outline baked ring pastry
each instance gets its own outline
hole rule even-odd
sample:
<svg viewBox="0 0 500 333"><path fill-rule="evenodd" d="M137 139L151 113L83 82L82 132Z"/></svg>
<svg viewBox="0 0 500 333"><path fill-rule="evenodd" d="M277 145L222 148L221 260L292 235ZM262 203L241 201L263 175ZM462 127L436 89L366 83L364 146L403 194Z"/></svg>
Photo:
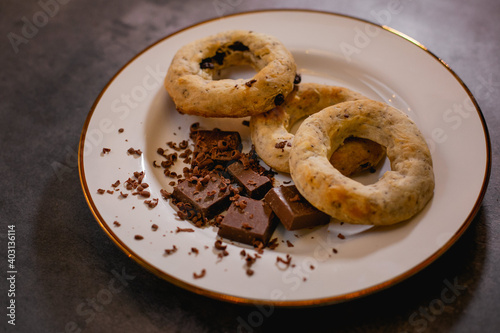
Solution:
<svg viewBox="0 0 500 333"><path fill-rule="evenodd" d="M272 36L251 31L239 30L230 30L194 41L180 48L175 55L168 70L164 83L166 89L173 100L178 111L182 113L207 117L243 117L258 114L269 110L283 102L285 97L293 90L296 73L296 66L293 56L279 40ZM215 80L221 69L237 65L250 65L258 72L250 79L225 79Z"/></svg>
<svg viewBox="0 0 500 333"><path fill-rule="evenodd" d="M251 117L250 122L251 139L260 158L269 166L277 171L289 173L289 154L293 144L294 136L290 131L294 124L298 121L327 107L342 102L367 98L359 93L346 88L315 83L302 83L295 87L294 91L287 96L283 104L267 112ZM376 165L384 156L384 149L375 143L353 138L351 142L347 141L341 148L341 152L332 158L332 162L347 175ZM346 159L347 155L351 158Z"/></svg>
<svg viewBox="0 0 500 333"><path fill-rule="evenodd" d="M356 224L389 225L409 219L423 209L433 195L434 185L434 178L431 154L424 138L414 122L402 112L386 104L370 100L359 100L338 104L324 109L306 119L296 132L293 146L290 153L290 162L291 176L300 193L313 205L320 210L341 221ZM386 153L391 165L391 171L387 171L375 184L364 185L343 175L329 163L330 154L350 135L369 139L386 147Z"/></svg>

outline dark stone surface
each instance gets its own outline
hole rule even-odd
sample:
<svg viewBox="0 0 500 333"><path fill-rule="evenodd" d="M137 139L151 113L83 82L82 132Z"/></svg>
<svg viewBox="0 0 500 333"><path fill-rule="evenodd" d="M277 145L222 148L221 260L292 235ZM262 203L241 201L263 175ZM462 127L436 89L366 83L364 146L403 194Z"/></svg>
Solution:
<svg viewBox="0 0 500 333"><path fill-rule="evenodd" d="M493 0L399 1L400 12L384 18L379 15L395 1L340 1L215 0L205 1L59 0L57 7L54 0L2 0L0 4L0 63L0 141L2 145L0 168L3 190L0 203L1 305L6 313L8 287L5 276L7 259L6 244L7 225L15 225L17 238L16 327L8 325L5 313L1 315L0 331L31 332L225 332L264 332L272 329L313 332L330 331L356 332L493 332L500 330L500 230L499 195L500 176L498 172L500 116L497 99L500 94L499 31L500 2ZM475 95L490 129L493 157L491 180L482 205L469 229L445 254L421 272L397 285L373 295L342 304L304 309L284 309L235 305L209 299L183 290L156 277L131 260L113 244L95 221L82 193L77 166L77 148L82 127L95 99L113 75L135 55L154 41L189 25L225 14L265 8L305 8L336 12L386 24L416 39L449 64ZM25 31L28 36L15 50L9 40L9 32L20 36L26 20L43 19L39 14L44 3L52 16L37 30ZM450 283L459 285L454 299L441 311L432 310ZM104 306L97 304L96 299L106 300Z"/></svg>

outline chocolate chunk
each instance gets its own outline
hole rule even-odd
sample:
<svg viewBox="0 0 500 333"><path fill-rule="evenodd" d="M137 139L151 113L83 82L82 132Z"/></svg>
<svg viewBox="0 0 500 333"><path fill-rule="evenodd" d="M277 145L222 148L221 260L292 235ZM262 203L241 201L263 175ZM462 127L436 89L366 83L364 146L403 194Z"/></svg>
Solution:
<svg viewBox="0 0 500 333"><path fill-rule="evenodd" d="M228 180L214 172L207 180L194 177L182 180L174 189L171 197L178 202L188 203L196 212L200 213L204 219L210 219L224 210L229 204L230 191L223 191L221 187L223 188Z"/></svg>
<svg viewBox="0 0 500 333"><path fill-rule="evenodd" d="M234 51L249 51L249 48L241 42L239 41L237 41L232 44L228 46L228 48Z"/></svg>
<svg viewBox="0 0 500 333"><path fill-rule="evenodd" d="M213 69L214 67L213 61L212 58L204 58L200 63L200 69Z"/></svg>
<svg viewBox="0 0 500 333"><path fill-rule="evenodd" d="M285 99L284 95L280 93L281 94L276 95L275 100L274 98L274 103L277 107L278 106L284 103Z"/></svg>
<svg viewBox="0 0 500 333"><path fill-rule="evenodd" d="M316 226L329 223L330 219L330 216L320 211L313 206L305 199L301 196L294 184L289 186L282 186L271 189L265 196L264 201L268 203L287 230L293 230Z"/></svg>
<svg viewBox="0 0 500 333"><path fill-rule="evenodd" d="M301 78L302 79L300 74L296 74L294 80L294 84L298 84L301 82Z"/></svg>
<svg viewBox="0 0 500 333"><path fill-rule="evenodd" d="M261 200L257 200L249 198L244 198L246 205L244 209L239 208L235 201L231 204L224 219L221 223L219 228L218 235L224 238L239 242L246 244L252 245L257 242L261 242L267 244L276 226L277 220L274 213L267 203Z"/></svg>
<svg viewBox="0 0 500 333"><path fill-rule="evenodd" d="M223 164L233 159L234 156L240 154L242 149L241 138L238 132L214 130L213 131L205 130L197 130L192 133L195 144L192 161L192 166L205 167L212 164Z"/></svg>
<svg viewBox="0 0 500 333"><path fill-rule="evenodd" d="M251 79L253 80L250 80L246 82L245 81L245 85L248 87L250 87L256 82L258 81L255 79Z"/></svg>
<svg viewBox="0 0 500 333"><path fill-rule="evenodd" d="M226 169L233 178L244 190L247 195L248 196L255 199L262 199L267 192L272 188L272 182L268 177L260 175L260 174L249 168L244 168L243 164L239 162L235 162L230 165Z"/></svg>
<svg viewBox="0 0 500 333"><path fill-rule="evenodd" d="M219 48L216 52L216 53L212 58L218 65L222 65L225 57L226 56L226 52L225 52L220 49Z"/></svg>

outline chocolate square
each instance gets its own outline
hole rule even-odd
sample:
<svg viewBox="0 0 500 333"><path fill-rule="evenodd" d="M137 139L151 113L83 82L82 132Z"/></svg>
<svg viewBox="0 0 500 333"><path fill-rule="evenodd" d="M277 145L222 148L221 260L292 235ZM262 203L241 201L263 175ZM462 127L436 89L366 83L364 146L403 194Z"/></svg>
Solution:
<svg viewBox="0 0 500 333"><path fill-rule="evenodd" d="M243 188L247 196L256 199L262 199L267 192L272 188L272 184L271 180L267 177L261 175L250 168L245 169L242 163L236 162L228 166L226 170L227 170L234 180L236 182Z"/></svg>
<svg viewBox="0 0 500 333"><path fill-rule="evenodd" d="M224 238L246 244L253 245L257 240L266 245L275 229L277 222L275 215L269 205L263 201L241 196L240 198L232 203L219 227L218 235Z"/></svg>
<svg viewBox="0 0 500 333"><path fill-rule="evenodd" d="M190 204L195 211L201 213L203 218L210 219L223 211L229 206L230 202L229 198L231 193L228 187L229 180L216 173L211 173L205 178L199 178L193 177L189 179L185 179L175 186L172 194L172 198L177 201Z"/></svg>
<svg viewBox="0 0 500 333"><path fill-rule="evenodd" d="M294 230L326 224L330 222L330 216L322 212L313 206L300 194L295 185L291 185L289 186L282 186L271 189L265 196L264 201L268 203L287 230Z"/></svg>
<svg viewBox="0 0 500 333"><path fill-rule="evenodd" d="M192 159L192 166L204 167L215 164L224 164L230 161L241 153L242 147L240 134L238 132L214 130L198 130L191 133L194 141L194 149Z"/></svg>

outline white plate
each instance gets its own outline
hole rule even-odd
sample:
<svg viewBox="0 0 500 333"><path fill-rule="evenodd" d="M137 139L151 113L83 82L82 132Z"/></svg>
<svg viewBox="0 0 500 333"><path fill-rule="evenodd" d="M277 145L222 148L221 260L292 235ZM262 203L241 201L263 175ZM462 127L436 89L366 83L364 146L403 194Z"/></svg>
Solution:
<svg viewBox="0 0 500 333"><path fill-rule="evenodd" d="M162 278L197 293L233 302L296 306L332 303L365 295L392 285L414 274L432 262L454 243L471 222L480 205L487 185L490 169L490 148L487 130L481 113L471 94L459 78L441 61L418 43L396 31L354 18L328 13L293 10L244 13L205 22L173 34L149 47L129 62L108 84L97 99L84 125L80 143L79 162L81 182L90 208L105 232L129 256ZM288 233L280 226L272 237L278 237L280 245L274 250L267 249L253 266L255 274L248 277L240 251L244 247L248 253L255 253L253 249L235 244L228 244L229 255L220 260L214 247L217 231L213 228L197 229L193 232L175 233L177 227L192 227L188 222L177 219L171 204L161 198L160 189L171 191L170 179L164 176L161 168L153 168L153 161L162 159L155 151L170 141L178 142L188 138L189 125L199 121L204 129L240 130L247 150L250 144L248 127L242 126L242 119L208 119L178 114L162 85L163 78L175 52L186 43L205 36L234 28L247 29L274 35L284 43L294 55L303 81L341 85L358 91L367 96L390 104L409 114L427 139L433 156L436 184L434 198L419 215L407 222L391 227L369 229L335 223L315 229ZM157 208L150 209L138 195L119 199L119 193L97 195L98 188L108 190L116 180L121 180L120 191L127 192L122 185L135 171L145 171L145 181L150 184L151 198L160 198ZM288 253L292 256L292 265L286 270L276 264L277 257L285 258ZM130 147L143 151L142 156L132 156L126 153ZM175 246L178 251L166 256L164 251ZM107 155L102 153L103 147L112 149ZM204 270L204 278L193 278ZM151 224L158 225L158 231L152 231ZM345 234L345 239L337 238L338 233ZM142 235L144 239L136 240L134 235ZM182 170L182 163L177 163L177 170ZM199 254L192 253L192 248L199 249ZM292 242L294 247L287 246L286 240ZM360 181L375 181L369 177Z"/></svg>

